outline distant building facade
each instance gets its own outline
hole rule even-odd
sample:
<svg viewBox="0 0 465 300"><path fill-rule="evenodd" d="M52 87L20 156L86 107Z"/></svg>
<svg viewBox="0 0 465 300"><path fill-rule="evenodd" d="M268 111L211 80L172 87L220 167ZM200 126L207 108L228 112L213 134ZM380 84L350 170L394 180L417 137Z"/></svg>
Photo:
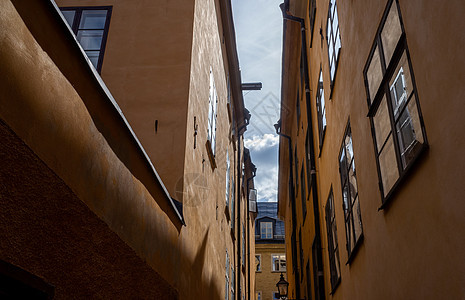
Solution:
<svg viewBox="0 0 465 300"><path fill-rule="evenodd" d="M278 219L277 214L277 202L257 202L258 212L255 227L255 253L256 299L264 300L275 299L277 290L276 283L279 281L280 273L286 273L287 266L284 241L284 222Z"/></svg>
<svg viewBox="0 0 465 300"><path fill-rule="evenodd" d="M449 1L446 5L425 1L408 0L360 1L318 0L303 1L285 0L282 6L284 20L281 118L276 130L281 134L279 156L279 216L285 220L289 291L290 299L464 299L465 262L463 258L465 221L461 213L465 208L462 193L465 176L460 169L465 163L463 154L465 125L462 115L465 111L462 101L465 66L462 53L465 37L461 30L465 22L462 16L465 9L464 1Z"/></svg>
<svg viewBox="0 0 465 300"><path fill-rule="evenodd" d="M256 170L242 141L250 116L244 106L230 1L184 1L180 2L72 0L22 2L8 0L1 3L0 66L1 70L0 119L2 139L0 154L2 158L0 196L1 212L0 274L15 283L1 293L14 296L22 289L48 297L64 298L249 299L254 290L254 228L255 212L248 203Z"/></svg>

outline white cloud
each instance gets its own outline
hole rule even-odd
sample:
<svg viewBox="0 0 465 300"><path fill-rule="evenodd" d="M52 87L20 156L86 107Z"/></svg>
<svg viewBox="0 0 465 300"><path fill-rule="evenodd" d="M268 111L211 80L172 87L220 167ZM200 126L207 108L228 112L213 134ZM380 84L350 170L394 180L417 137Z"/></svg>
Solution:
<svg viewBox="0 0 465 300"><path fill-rule="evenodd" d="M265 134L262 136L258 136L256 135L251 138L253 139L246 138L244 141L245 146L250 149L252 153L256 151L261 151L267 148L270 148L279 144L279 136L271 134Z"/></svg>

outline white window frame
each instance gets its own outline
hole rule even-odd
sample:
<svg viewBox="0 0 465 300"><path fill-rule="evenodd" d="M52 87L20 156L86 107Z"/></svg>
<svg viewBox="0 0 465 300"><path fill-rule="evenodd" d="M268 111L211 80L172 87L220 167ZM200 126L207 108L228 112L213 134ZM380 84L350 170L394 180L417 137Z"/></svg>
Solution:
<svg viewBox="0 0 465 300"><path fill-rule="evenodd" d="M261 272L262 270L261 262L262 262L261 258L261 254L256 254L255 256L256 260L258 256L258 269L256 264L256 272Z"/></svg>
<svg viewBox="0 0 465 300"><path fill-rule="evenodd" d="M286 256L284 253L281 253L277 254L272 254L271 257L271 271L274 272L286 272L287 268L287 263ZM278 257L278 265L279 269L277 271L275 268L274 261L274 257ZM284 262L286 263L286 267L283 269L281 269L281 261L283 256L284 258Z"/></svg>
<svg viewBox="0 0 465 300"><path fill-rule="evenodd" d="M263 239L272 239L273 237L273 223L271 222L267 222L263 221L261 222L260 223L260 238ZM266 225L266 226L263 225L267 224ZM267 234L269 233L270 235ZM265 229L265 233L264 231Z"/></svg>
<svg viewBox="0 0 465 300"><path fill-rule="evenodd" d="M207 134L207 138L210 143L210 145L213 156L215 156L216 142L216 131L217 109L218 97L215 84L213 72L210 66L210 74L209 97L209 108L208 115Z"/></svg>

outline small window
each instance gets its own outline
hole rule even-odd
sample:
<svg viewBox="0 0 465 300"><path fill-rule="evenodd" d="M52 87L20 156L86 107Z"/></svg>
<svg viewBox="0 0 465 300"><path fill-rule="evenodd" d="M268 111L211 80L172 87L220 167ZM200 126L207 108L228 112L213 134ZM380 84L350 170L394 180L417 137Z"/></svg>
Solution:
<svg viewBox="0 0 465 300"><path fill-rule="evenodd" d="M301 173L300 171L301 191L301 196L302 212L303 220L305 220L307 212L306 200L307 196L306 192L305 181L304 162L302 162Z"/></svg>
<svg viewBox="0 0 465 300"><path fill-rule="evenodd" d="M321 150L323 142L325 132L326 128L326 117L325 102L325 98L323 84L323 80L322 69L320 68L319 80L318 82L316 98L317 112L318 123L319 135L319 140L320 150Z"/></svg>
<svg viewBox="0 0 465 300"><path fill-rule="evenodd" d="M273 226L272 228L273 223L271 222L260 222L261 238L262 239L272 239L273 237Z"/></svg>
<svg viewBox="0 0 465 300"><path fill-rule="evenodd" d="M334 83L336 72L341 46L341 38L340 34L338 17L337 6L336 0L330 0L328 13L327 28L327 37L328 51L330 74L330 84L332 89Z"/></svg>
<svg viewBox="0 0 465 300"><path fill-rule="evenodd" d="M234 300L235 298L235 273L234 268L232 263L231 265L231 285L230 283L231 298L229 299Z"/></svg>
<svg viewBox="0 0 465 300"><path fill-rule="evenodd" d="M95 68L100 74L102 66L105 48L109 27L112 8L110 7L65 7L60 9L67 22L76 36L78 41Z"/></svg>
<svg viewBox="0 0 465 300"><path fill-rule="evenodd" d="M230 163L229 152L227 148L226 157L226 179L225 177L226 183L226 189L225 194L226 206L229 207L230 197Z"/></svg>
<svg viewBox="0 0 465 300"><path fill-rule="evenodd" d="M255 257L256 272L260 272L262 271L261 268L261 256L260 254L256 254Z"/></svg>
<svg viewBox="0 0 465 300"><path fill-rule="evenodd" d="M256 294L256 299L258 300L262 300L261 295L262 297L262 295L261 291L257 291Z"/></svg>
<svg viewBox="0 0 465 300"><path fill-rule="evenodd" d="M225 271L225 300L228 300L229 298L229 272L230 264L228 251L226 249L226 254Z"/></svg>
<svg viewBox="0 0 465 300"><path fill-rule="evenodd" d="M398 7L397 1L390 1L387 6L364 70L364 75L369 113L371 124L379 173L380 190L383 206L389 198L398 182L402 179L415 160L427 146L426 136L410 59L406 38L402 28L400 11Z"/></svg>
<svg viewBox="0 0 465 300"><path fill-rule="evenodd" d="M316 0L310 0L309 3L309 16L310 34L310 48L312 47L313 37L314 28L316 13Z"/></svg>
<svg viewBox="0 0 465 300"><path fill-rule="evenodd" d="M285 254L273 254L272 257L272 271L275 272L285 272L286 270L286 258Z"/></svg>
<svg viewBox="0 0 465 300"><path fill-rule="evenodd" d="M347 249L349 261L355 248L358 245L363 233L360 207L357 184L356 171L353 148L350 124L349 123L343 140L339 156L339 170L340 174L343 200L343 206L346 231Z"/></svg>
<svg viewBox="0 0 465 300"><path fill-rule="evenodd" d="M330 279L333 293L340 281L341 275L340 267L339 252L337 236L337 230L335 216L335 212L333 194L332 187L325 207L326 215L325 215L327 231L328 245L328 250L330 266Z"/></svg>
<svg viewBox="0 0 465 300"><path fill-rule="evenodd" d="M310 130L307 125L307 132L305 146L306 156L305 163L306 161L307 177L307 189L310 195L311 187L311 171L312 167L311 158L311 153L310 134Z"/></svg>
<svg viewBox="0 0 465 300"><path fill-rule="evenodd" d="M217 113L217 109L218 97L215 84L213 72L210 67L210 76L209 99L208 121L207 128L207 137L211 153L213 157L215 156L216 146L216 129Z"/></svg>

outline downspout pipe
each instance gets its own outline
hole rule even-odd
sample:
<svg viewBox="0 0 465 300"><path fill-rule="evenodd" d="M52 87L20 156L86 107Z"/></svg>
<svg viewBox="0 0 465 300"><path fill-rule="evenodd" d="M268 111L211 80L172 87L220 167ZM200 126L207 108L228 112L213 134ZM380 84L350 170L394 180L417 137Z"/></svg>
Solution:
<svg viewBox="0 0 465 300"><path fill-rule="evenodd" d="M316 170L314 140L312 116L310 97L310 91L309 74L306 37L305 26L305 19L289 15L286 8L288 8L288 0L284 0L286 1L280 5L283 15L283 19L300 23L301 28L302 56L303 57L304 75L306 98L308 132L309 136L310 156L311 168L310 172L311 176L311 187L313 192L312 195L315 224L315 238L317 245L317 252L318 260L322 262L321 234L319 209L318 200L318 193L316 175ZM318 275L320 283L324 283L323 275Z"/></svg>
<svg viewBox="0 0 465 300"><path fill-rule="evenodd" d="M250 257L250 213L249 192L250 194L249 187L249 182L255 178L257 169L255 166L252 172L252 177L247 179L247 232L247 236L246 240L247 244L247 283L247 292L248 296L247 299L249 300L251 299L250 294L250 262L251 264Z"/></svg>
<svg viewBox="0 0 465 300"><path fill-rule="evenodd" d="M285 138L288 140L289 162L290 181L289 186L290 186L291 202L292 224L292 230L293 234L296 234L296 226L297 228L296 219L296 206L295 201L296 203L295 195L293 173L293 169L292 167L293 163L293 159L292 144L291 137L280 132L281 128L281 120L279 120L277 124L275 124L276 133L280 136ZM300 278L298 270L294 274L295 278L296 298L300 300ZM297 250L296 239L294 239L294 243L291 244L293 260L297 260Z"/></svg>
<svg viewBox="0 0 465 300"><path fill-rule="evenodd" d="M246 108L244 111L245 114L244 123L238 130L238 137L237 176L237 191L236 195L237 211L237 233L236 237L237 245L237 249L236 276L236 287L235 294L237 300L241 300L241 289L240 291L241 284L240 280L241 270L241 204L240 206L241 198L241 187L242 185L241 180L242 176L241 153L241 136L244 134L240 132L245 129L249 123L251 115Z"/></svg>

